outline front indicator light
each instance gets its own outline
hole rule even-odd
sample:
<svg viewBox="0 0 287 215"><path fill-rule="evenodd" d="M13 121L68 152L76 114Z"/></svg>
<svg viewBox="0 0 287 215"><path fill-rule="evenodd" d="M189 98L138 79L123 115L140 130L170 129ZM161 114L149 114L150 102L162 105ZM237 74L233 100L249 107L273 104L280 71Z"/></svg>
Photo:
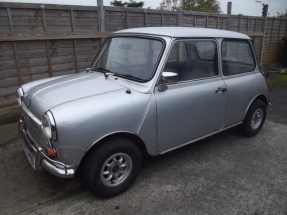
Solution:
<svg viewBox="0 0 287 215"><path fill-rule="evenodd" d="M24 113L21 113L20 116L20 120L24 120Z"/></svg>
<svg viewBox="0 0 287 215"><path fill-rule="evenodd" d="M56 157L56 152L54 148L50 149L48 151L48 156L51 157Z"/></svg>

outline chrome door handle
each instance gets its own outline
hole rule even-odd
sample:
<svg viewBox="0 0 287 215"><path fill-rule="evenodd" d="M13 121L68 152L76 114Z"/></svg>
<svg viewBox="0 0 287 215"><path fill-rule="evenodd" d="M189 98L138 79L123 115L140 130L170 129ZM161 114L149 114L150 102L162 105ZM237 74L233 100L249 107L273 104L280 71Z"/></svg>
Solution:
<svg viewBox="0 0 287 215"><path fill-rule="evenodd" d="M217 93L221 93L227 91L227 88L223 88L219 87L215 92Z"/></svg>

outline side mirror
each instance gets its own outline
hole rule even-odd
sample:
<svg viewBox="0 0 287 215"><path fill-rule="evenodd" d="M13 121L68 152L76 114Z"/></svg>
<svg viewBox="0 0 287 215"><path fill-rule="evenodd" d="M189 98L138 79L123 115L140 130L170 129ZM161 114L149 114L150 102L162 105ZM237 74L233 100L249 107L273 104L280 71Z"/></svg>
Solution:
<svg viewBox="0 0 287 215"><path fill-rule="evenodd" d="M265 73L266 78L269 78L270 76L270 74L266 72Z"/></svg>
<svg viewBox="0 0 287 215"><path fill-rule="evenodd" d="M169 83L177 83L178 81L178 74L173 72L162 72L162 78L160 82L158 90L161 92L162 92L168 89L168 85L167 87L166 82Z"/></svg>
<svg viewBox="0 0 287 215"><path fill-rule="evenodd" d="M178 74L173 72L162 72L162 76L164 81L168 83L172 83L173 84L178 82Z"/></svg>

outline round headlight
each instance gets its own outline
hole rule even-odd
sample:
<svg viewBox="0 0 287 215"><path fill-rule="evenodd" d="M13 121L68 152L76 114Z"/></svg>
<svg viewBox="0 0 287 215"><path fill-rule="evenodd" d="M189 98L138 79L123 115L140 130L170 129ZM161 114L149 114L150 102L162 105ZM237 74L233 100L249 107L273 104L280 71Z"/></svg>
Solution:
<svg viewBox="0 0 287 215"><path fill-rule="evenodd" d="M17 90L17 101L20 106L21 106L22 101L23 99L24 93L22 88L20 86Z"/></svg>
<svg viewBox="0 0 287 215"><path fill-rule="evenodd" d="M57 137L56 132L56 127L54 119L52 113L49 111L45 113L42 117L42 128L44 132L44 133L47 138L52 140L55 141Z"/></svg>

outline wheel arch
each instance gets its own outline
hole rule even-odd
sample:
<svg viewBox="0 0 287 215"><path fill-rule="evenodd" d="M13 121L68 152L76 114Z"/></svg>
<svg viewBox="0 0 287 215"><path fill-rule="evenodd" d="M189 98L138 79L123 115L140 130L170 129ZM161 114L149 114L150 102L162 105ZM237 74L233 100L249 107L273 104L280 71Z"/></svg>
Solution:
<svg viewBox="0 0 287 215"><path fill-rule="evenodd" d="M106 136L102 138L92 145L87 151L81 160L79 167L81 167L81 165L84 161L87 156L88 158L89 153L90 153L96 148L103 144L108 140L118 138L124 138L132 141L139 149L141 153L142 157L142 158L148 155L149 155L146 147L142 139L136 135L131 133L125 132L118 132Z"/></svg>
<svg viewBox="0 0 287 215"><path fill-rule="evenodd" d="M267 100L265 96L263 95L259 95L253 100L248 108L243 121L242 122L238 127L241 134L247 137L252 137L256 135L261 129L263 125L266 118L267 108ZM260 112L260 113L257 112L261 111Z"/></svg>
<svg viewBox="0 0 287 215"><path fill-rule="evenodd" d="M254 101L258 99L258 100L262 100L265 104L267 108L268 102L266 96L262 94L260 94L256 96L249 104L246 110L245 111L245 117L247 113L251 106L254 102Z"/></svg>

